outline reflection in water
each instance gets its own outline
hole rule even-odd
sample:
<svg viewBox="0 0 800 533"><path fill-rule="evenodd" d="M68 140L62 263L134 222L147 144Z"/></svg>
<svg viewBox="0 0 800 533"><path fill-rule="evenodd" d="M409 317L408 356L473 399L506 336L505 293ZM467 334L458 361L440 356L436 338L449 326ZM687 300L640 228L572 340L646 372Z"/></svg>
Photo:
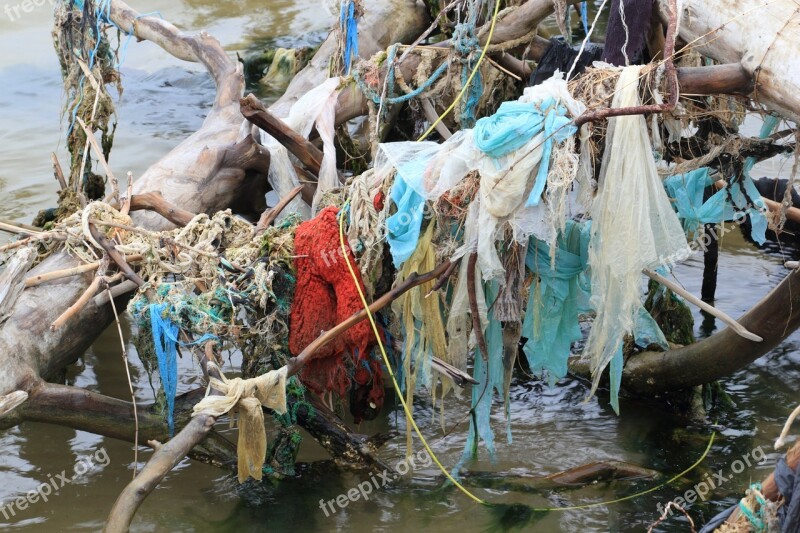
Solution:
<svg viewBox="0 0 800 533"><path fill-rule="evenodd" d="M363 478L323 463L301 466L299 478L276 486L239 485L218 469L185 461L169 475L138 513L135 531L262 531L267 523L274 531L385 530L492 531L502 528L502 519L450 489L440 489L441 475L430 466L326 517L318 505L356 486ZM499 443L494 461L483 454L470 469L541 476L597 459L616 459L636 463L671 475L689 466L704 450L710 431L665 411L661 404L622 400L622 417L614 416L603 393L586 403L586 384L568 378L552 389L538 379L516 379L511 388L512 445L504 444L505 420L497 408L493 420ZM56 190L49 157L54 150L65 161L60 128L61 82L50 44L48 14L40 10L15 23L0 19L0 194L0 217L29 221L39 208L53 206ZM641 531L656 518L656 505L676 497L710 472L729 468L731 461L762 445L767 450L796 399L796 384L800 378L799 334L795 334L770 354L723 383L734 404L709 413L720 434L706 462L680 482L635 500L579 511L531 516L529 526L542 531ZM84 481L5 520L0 513L0 527L28 531L98 531L112 503L132 473L133 453L131 445L58 426L29 424L0 434L0 501L6 502L74 464L76 459L105 446L112 463L107 468L90 472ZM136 175L199 126L214 96L214 86L205 72L172 59L149 43L131 43L123 70L125 91L118 109L120 121L111 163L121 176L129 169ZM141 12L155 11L184 28L207 28L231 50L252 48L266 40L321 31L332 19L317 1L142 1L133 3ZM722 239L716 305L735 317L745 311L785 275L779 250L764 256L733 231ZM119 398L129 397L116 331L112 328L101 336L79 365L70 370L69 382ZM541 507L561 506L609 500L644 490L652 481L617 481L576 489L562 489L535 494L479 492L493 502ZM457 430L442 438L438 415L423 398L415 404L418 420L445 466L457 463L466 440L468 399L448 399L445 420ZM737 500L751 476L762 477L769 466L740 474L714 491L709 501L692 505L691 514L701 522ZM702 255L695 256L677 269L676 276L688 290L699 295L702 278ZM367 434L390 430L405 431L404 418L396 408L394 413L362 425L357 431ZM132 372L138 401L151 402L154 396L145 373L138 365ZM179 394L200 384L192 361L181 360ZM404 457L404 439L394 439L383 452L389 464ZM307 436L301 460L311 462L325 456ZM695 313L697 331L704 337L719 326ZM685 531L683 520L675 519L661 526L661 531ZM778 161L758 174L775 174L782 163Z"/></svg>

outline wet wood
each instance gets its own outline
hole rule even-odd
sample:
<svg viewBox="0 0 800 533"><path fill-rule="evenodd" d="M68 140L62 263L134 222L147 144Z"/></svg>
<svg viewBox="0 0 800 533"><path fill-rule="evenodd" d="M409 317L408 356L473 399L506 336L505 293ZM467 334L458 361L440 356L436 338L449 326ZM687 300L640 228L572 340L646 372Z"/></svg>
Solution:
<svg viewBox="0 0 800 533"><path fill-rule="evenodd" d="M779 344L800 326L800 271L792 270L774 289L736 321L749 331L763 338L763 342L755 342L741 337L730 328L726 328L707 338L690 345L662 352L643 352L629 359L623 371L623 387L629 391L637 394L650 395L666 391L683 389L715 381L733 373L767 353ZM582 363L577 360L570 360L570 369L582 373Z"/></svg>
<svg viewBox="0 0 800 533"><path fill-rule="evenodd" d="M471 252L468 258L467 269L467 287L470 311L471 315L473 330L480 353L484 362L488 361L488 350L487 345L483 331L476 292L476 268L478 256L477 252Z"/></svg>
<svg viewBox="0 0 800 533"><path fill-rule="evenodd" d="M315 176L319 175L323 154L320 150L304 137L293 130L285 123L270 113L254 95L251 94L240 100L241 112L246 119L266 132L277 140L306 166Z"/></svg>
<svg viewBox="0 0 800 533"><path fill-rule="evenodd" d="M488 472L466 472L462 474L465 483L474 486L491 489L526 493L537 492L563 487L582 487L596 482L616 480L629 480L656 479L661 476L659 472L626 462L609 460L592 462L545 476L537 476Z"/></svg>
<svg viewBox="0 0 800 533"><path fill-rule="evenodd" d="M170 222L179 227L185 226L194 218L195 214L174 205L167 201L160 192L148 192L144 193L131 195L129 201L127 202L129 211L151 210L157 213Z"/></svg>
<svg viewBox="0 0 800 533"><path fill-rule="evenodd" d="M35 250L28 248L23 248L15 253L13 257L7 262L5 269L0 275L0 323L2 323L10 314L18 298L25 286L24 279L27 273L30 269L36 257Z"/></svg>

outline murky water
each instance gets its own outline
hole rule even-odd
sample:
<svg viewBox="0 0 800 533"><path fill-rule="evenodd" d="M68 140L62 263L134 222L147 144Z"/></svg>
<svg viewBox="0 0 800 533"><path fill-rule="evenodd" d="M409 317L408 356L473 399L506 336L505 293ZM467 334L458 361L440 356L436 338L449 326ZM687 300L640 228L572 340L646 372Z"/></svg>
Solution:
<svg viewBox="0 0 800 533"><path fill-rule="evenodd" d="M501 528L497 514L452 490L437 491L440 479L435 467L419 467L413 475L327 516L319 507L320 500L332 500L363 481L353 474L317 467L302 469L302 476L275 489L238 488L221 470L185 461L167 477L136 515L135 531L251 531L272 530L481 531ZM511 389L513 445L506 444L500 407L496 408L497 457L491 461L483 451L474 471L543 475L598 459L624 460L674 475L690 465L704 451L710 428L696 426L654 404L622 399L622 417L614 416L604 394L585 403L586 385L570 379L551 389L537 380L517 380ZM657 516L656 505L679 496L710 473L719 471L729 480L709 494L709 500L689 506L694 519L702 522L736 501L749 482L767 475L778 455L769 454L768 464L736 473L738 460L760 445L766 452L798 398L795 385L800 377L799 333L771 353L723 382L736 405L711 412L720 433L706 461L682 480L639 498L594 508L548 513L527 525L539 531L643 531ZM66 162L60 108L62 103L60 74L50 40L50 4L46 3L14 20L0 10L0 218L29 222L39 209L53 205L57 189L49 159L53 151ZM100 529L111 505L132 474L133 454L130 444L50 425L28 424L0 435L0 501L7 503L65 470L71 475L74 465L101 448L107 452L108 466L98 464L56 494L0 520L3 528L27 531L92 531ZM120 175L129 170L137 175L199 125L214 95L213 84L201 68L176 61L150 43L130 43L122 70L125 93L118 107L119 123L111 164ZM265 40L324 31L332 19L318 1L141 1L134 3L139 12L159 11L165 18L185 29L208 29L231 51L244 51ZM766 255L749 246L736 230L725 237L722 246L717 306L735 317L744 312L785 275L779 251ZM115 329L107 330L70 374L70 383L123 399L129 398ZM616 499L648 488L653 482L602 483L581 489L533 493L474 490L488 501L543 507L577 505ZM415 408L419 420L444 465L455 465L463 448L467 425L464 420L444 439L428 403L421 399ZM691 292L700 293L703 257L695 256L677 269L676 275ZM363 433L405 428L402 416L393 414L357 429ZM137 399L144 403L154 398L145 373L134 368ZM447 409L448 426L458 423L469 408L466 401L450 398ZM184 360L179 393L198 385L197 372ZM384 450L390 465L403 457L405 439L397 439ZM325 457L307 438L302 460L310 461ZM661 531L684 531L686 524L675 518L661 527ZM780 160L763 172L776 173L783 169Z"/></svg>

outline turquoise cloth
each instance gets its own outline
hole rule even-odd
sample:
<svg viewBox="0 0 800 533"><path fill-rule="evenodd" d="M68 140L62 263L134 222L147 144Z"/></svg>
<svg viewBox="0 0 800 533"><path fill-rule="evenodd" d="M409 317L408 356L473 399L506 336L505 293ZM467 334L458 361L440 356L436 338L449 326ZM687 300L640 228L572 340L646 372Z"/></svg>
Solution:
<svg viewBox="0 0 800 533"><path fill-rule="evenodd" d="M587 277L588 259L588 248L591 231L590 222L580 223L568 220L566 229L557 242L555 269L551 268L550 247L546 242L533 238L529 245L526 260L527 268L539 276L540 282L532 284L521 333L528 338L523 350L532 371L546 370L550 385L567 375L572 343L582 338L582 333L578 320L580 314L589 312L590 283ZM638 347L645 348L655 344L666 350L669 346L660 328L644 307L639 307L633 334ZM615 412L619 414L619 392L624 364L621 338L618 351L613 357L609 366L610 376L610 402Z"/></svg>
<svg viewBox="0 0 800 533"><path fill-rule="evenodd" d="M523 349L532 371L547 370L550 385L566 376L571 344L583 337L578 321L578 314L588 312L589 282L585 275L588 267L588 248L590 236L590 222L582 223L567 221L566 230L558 237L555 261L555 269L551 269L550 245L543 241L533 238L529 244L526 260L527 269L539 275L540 282L532 284L521 333L528 339Z"/></svg>
<svg viewBox="0 0 800 533"><path fill-rule="evenodd" d="M422 183L424 170L434 153L429 150L418 154L416 158L407 163L401 164L396 168L396 176L390 194L390 198L397 208L397 212L386 220L387 230L387 239L393 259L394 266L398 268L410 257L416 248L419 237L425 206L425 198L416 191L423 190Z"/></svg>
<svg viewBox="0 0 800 533"><path fill-rule="evenodd" d="M486 305L490 308L488 318L489 322L485 331L485 338L488 352L486 363L479 348L475 348L473 378L479 383L472 386L472 414L468 436L462 457L454 470L457 471L464 462L477 457L477 450L478 440L481 439L489 452L490 458L494 459L495 453L495 444L494 435L491 425L491 410L495 390L502 396L504 381L503 348L502 325L498 320L494 319L491 307L500 291L496 281L485 284L485 293ZM507 419L507 441L511 443L510 426Z"/></svg>
<svg viewBox="0 0 800 533"><path fill-rule="evenodd" d="M703 203L703 190L714 182L709 175L709 169L704 167L685 174L671 176L666 179L664 184L669 196L674 199L679 218L683 219L684 229L688 232L696 231L702 224L735 220L736 208L749 214L752 228L751 237L759 244L764 244L767 221L762 211L753 207L752 202L757 202L760 208L765 209L764 203L759 200L761 196L752 180L750 173L756 162L755 156L745 159L742 174L742 179L730 185L728 190L720 190ZM780 122L779 116L768 115L764 120L760 133L760 138L766 138L773 132Z"/></svg>
<svg viewBox="0 0 800 533"><path fill-rule="evenodd" d="M760 203L761 196L747 172L743 172L742 178L713 194L707 201L703 202L704 190L716 181L711 178L709 169L704 167L685 174L669 176L664 182L667 193L674 201L674 206L686 232L694 232L705 224L737 220L737 211L743 212L750 216L753 240L760 244L764 244L767 221L763 212L753 206L753 202Z"/></svg>
<svg viewBox="0 0 800 533"><path fill-rule="evenodd" d="M566 115L566 108L557 104L551 96L543 101L539 105L515 101L503 102L495 114L478 120L474 129L474 143L481 151L494 158L502 157L523 146L540 133L544 134L542 145L542 156L534 186L526 202L527 206L537 206L545 186L549 167L549 162L554 142L563 142L576 133L577 129Z"/></svg>

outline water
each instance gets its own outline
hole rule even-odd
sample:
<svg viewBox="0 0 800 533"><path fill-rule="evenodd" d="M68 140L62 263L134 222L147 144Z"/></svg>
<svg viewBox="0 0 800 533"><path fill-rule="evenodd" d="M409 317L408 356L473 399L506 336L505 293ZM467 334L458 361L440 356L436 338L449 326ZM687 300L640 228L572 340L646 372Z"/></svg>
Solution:
<svg viewBox="0 0 800 533"><path fill-rule="evenodd" d="M140 509L133 528L137 531L247 531L276 530L491 531L502 525L496 513L451 490L437 491L440 477L435 466L419 466L414 473L327 517L319 505L357 486L363 478L319 464L301 469L301 476L274 489L239 488L222 471L186 460L171 472ZM585 403L587 388L581 381L565 380L552 390L537 380L517 379L511 389L513 445L506 444L500 405L495 405L495 428L498 440L497 458L491 462L484 451L472 470L541 476L598 459L624 460L673 475L692 464L704 451L710 431L645 400L622 400L620 418L611 411L604 393ZM589 509L549 513L527 524L537 531L642 531L657 518L656 506L681 495L711 472L720 472L729 480L711 492L708 501L689 506L693 518L701 523L737 500L751 479L765 478L778 456L772 452L766 464L734 474L735 462L759 446L768 451L783 422L798 400L795 385L800 377L799 334L794 334L773 352L723 382L736 407L715 409L709 417L718 423L718 437L705 463L676 483L636 499ZM63 144L61 79L50 39L50 7L48 2L13 21L0 12L0 218L29 222L39 209L53 205L57 188L49 158L54 151L65 165L67 158ZM0 501L7 503L76 464L101 448L108 452L108 466L96 466L56 495L0 520L3 528L22 531L98 531L117 496L131 476L133 453L129 444L51 425L27 424L0 434ZM119 176L130 170L136 175L199 126L214 96L213 83L201 68L174 60L149 42L129 45L123 69L124 96L118 106L119 124L111 164ZM134 6L142 12L157 11L183 29L208 29L230 51L243 52L271 39L316 35L333 20L316 1L141 1ZM717 306L733 316L741 315L785 275L780 252L760 253L733 231L722 242ZM69 373L69 383L123 399L129 399L116 329L110 328ZM537 507L568 506L615 499L652 487L653 481L617 481L578 489L529 493L474 489L481 498L500 503L520 503ZM458 427L444 439L427 401L417 400L415 415L444 465L457 463L465 442L467 402L450 397L447 403L448 428ZM702 256L695 256L677 269L677 278L694 294L701 292ZM357 428L363 434L405 428L402 415L391 414ZM145 373L137 366L132 372L138 401L147 402L154 398ZM196 369L183 360L179 393L198 386ZM392 466L404 456L404 438L388 443L383 456ZM311 462L326 456L307 438L300 459ZM786 173L785 160L761 168L763 174ZM686 531L681 520L671 519L659 531ZM124 323L124 338L130 338L130 327ZM150 455L144 450L140 463Z"/></svg>

